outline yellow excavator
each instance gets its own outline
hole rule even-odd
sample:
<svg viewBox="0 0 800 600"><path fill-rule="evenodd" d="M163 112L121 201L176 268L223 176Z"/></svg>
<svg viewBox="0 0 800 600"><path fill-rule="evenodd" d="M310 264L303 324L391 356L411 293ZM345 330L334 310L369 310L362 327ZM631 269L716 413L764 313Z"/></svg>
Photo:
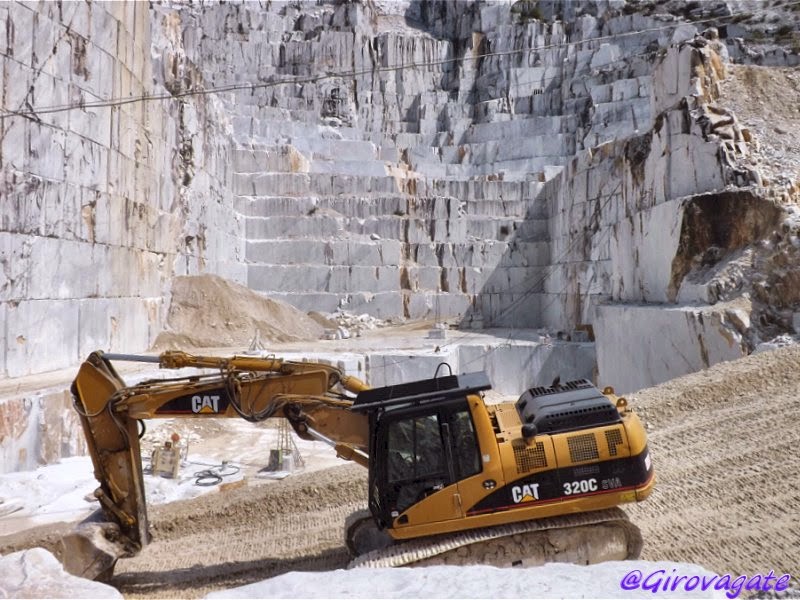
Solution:
<svg viewBox="0 0 800 600"><path fill-rule="evenodd" d="M107 579L118 558L136 555L150 540L139 440L145 419L234 417L256 422L271 418L286 418L300 437L328 442L341 458L359 463L368 469L368 509L352 514L346 524L345 541L354 558L350 566L397 566L409 564L457 564L532 565L554 560L583 564L638 557L642 543L639 531L617 506L647 498L655 480L644 428L624 398L615 396L611 387L601 391L585 380L532 388L515 403L485 404L482 392L492 387L485 373L451 374L374 389L328 364L246 356L198 356L170 350L157 357L93 352L82 365L71 388L100 486L95 493L102 510L63 539L60 555L68 571L90 578ZM127 385L111 364L119 359L158 363L161 368L184 370L179 376Z"/></svg>

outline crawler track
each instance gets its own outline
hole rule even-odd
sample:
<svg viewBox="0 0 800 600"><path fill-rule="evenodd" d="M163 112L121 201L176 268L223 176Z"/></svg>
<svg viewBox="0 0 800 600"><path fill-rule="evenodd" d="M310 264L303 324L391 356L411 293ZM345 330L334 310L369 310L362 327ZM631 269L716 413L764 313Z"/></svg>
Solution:
<svg viewBox="0 0 800 600"><path fill-rule="evenodd" d="M359 556L351 562L351 567L395 567L409 565L451 565L486 564L500 567L533 566L555 561L582 564L592 564L608 560L638 559L642 546L642 539L636 526L629 522L624 512L618 508L526 522L409 541Z"/></svg>

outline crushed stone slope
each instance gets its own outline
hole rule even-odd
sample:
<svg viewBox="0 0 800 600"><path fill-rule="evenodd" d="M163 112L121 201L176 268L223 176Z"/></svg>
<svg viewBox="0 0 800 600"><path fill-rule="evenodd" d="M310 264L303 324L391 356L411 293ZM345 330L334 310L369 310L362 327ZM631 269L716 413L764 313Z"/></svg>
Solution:
<svg viewBox="0 0 800 600"><path fill-rule="evenodd" d="M783 187L800 186L800 142L795 134L800 123L800 108L797 101L800 96L800 73L797 68L765 67L750 65L727 65L728 76L721 86L720 104L732 109L740 122L746 128L757 143L751 146L751 161L771 183Z"/></svg>
<svg viewBox="0 0 800 600"><path fill-rule="evenodd" d="M201 597L210 591L251 583L286 572L301 570L329 570L346 567L349 557L343 541L342 523L350 513L366 506L366 470L359 466L346 465L329 470L303 474L268 485L239 489L205 498L200 503L192 500L155 507L150 515L154 540L139 556L119 563L112 583L127 597Z"/></svg>
<svg viewBox="0 0 800 600"><path fill-rule="evenodd" d="M706 371L691 374L636 394L633 403L651 429L650 442L659 483L648 502L625 509L642 530L645 543L643 558L651 560L675 559L697 562L717 572L767 572L772 569L790 572L800 564L800 520L800 490L797 486L800 409L800 347L789 347L718 365Z"/></svg>

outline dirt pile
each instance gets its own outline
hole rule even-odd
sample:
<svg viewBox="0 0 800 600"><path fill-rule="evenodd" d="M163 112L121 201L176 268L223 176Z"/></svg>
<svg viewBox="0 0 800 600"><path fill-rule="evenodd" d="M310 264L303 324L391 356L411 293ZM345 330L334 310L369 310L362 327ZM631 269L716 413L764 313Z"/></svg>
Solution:
<svg viewBox="0 0 800 600"><path fill-rule="evenodd" d="M261 343L311 340L316 340L322 336L324 328L308 315L285 303L264 297L243 286L214 275L176 277L173 283L171 301L164 330L157 338L154 344L155 350L213 347L248 347L258 331Z"/></svg>

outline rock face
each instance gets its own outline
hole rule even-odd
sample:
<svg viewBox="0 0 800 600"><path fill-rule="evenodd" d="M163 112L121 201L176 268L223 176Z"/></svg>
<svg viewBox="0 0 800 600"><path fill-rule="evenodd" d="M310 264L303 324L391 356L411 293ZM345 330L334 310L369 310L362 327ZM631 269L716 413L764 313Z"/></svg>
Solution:
<svg viewBox="0 0 800 600"><path fill-rule="evenodd" d="M725 352L698 352L707 325L686 327L686 309L666 310L658 319L632 318L633 311L596 308L607 304L708 304L724 299L696 268L713 245L724 259L770 234L784 217L768 200L759 172L747 162L752 137L717 100L726 56L743 54L724 29L700 35L692 20L731 16L730 8L679 3L668 12L605 0L578 2L302 2L198 4L70 3L63 6L8 3L0 8L0 39L5 39L3 108L17 112L0 120L2 204L0 208L0 311L6 324L0 371L10 377L71 365L95 347L132 352L151 345L165 318L165 301L173 276L214 272L304 310L364 312L378 318L460 317L464 326L544 327L566 331L592 324L596 332L613 330L624 313L633 339L648 339L674 319L689 361L667 352L662 376L674 376L750 350L754 329L726 327L708 335L732 336ZM722 211L737 223L759 223L728 238L706 224ZM636 359L636 343L609 353L612 335L597 338L599 355ZM158 94L159 99L95 107L92 102ZM622 386L615 372L601 365L601 381ZM646 374L625 380L624 388L651 382ZM769 306L771 295L765 291L753 311ZM76 106L66 112L41 109L66 103ZM792 64L794 53L783 51L782 64Z"/></svg>
<svg viewBox="0 0 800 600"><path fill-rule="evenodd" d="M71 575L65 571L56 558L49 552L41 548L33 549L17 552L0 557L0 592L6 598L62 598L66 597L83 598L106 598L121 599L122 595L112 586Z"/></svg>
<svg viewBox="0 0 800 600"><path fill-rule="evenodd" d="M173 275L211 271L244 281L240 217L230 203L230 153L225 113L215 111L215 98L195 98L190 104L177 100L138 102L111 107L90 107L96 102L168 91L161 84L172 54L157 54L164 38L179 34L170 18L138 2L41 4L9 2L0 6L0 38L7 50L2 57L3 86L2 109L22 113L0 119L0 249L0 315L5 326L0 351L0 374L11 377L71 366L95 348L145 349L160 329L163 317L163 299ZM47 112L42 108L72 105L72 110Z"/></svg>
<svg viewBox="0 0 800 600"><path fill-rule="evenodd" d="M716 103L729 48L712 29L702 38L695 27L667 14L639 15L602 2L571 3L568 8L542 3L474 3L467 9L452 2L388 5L362 3L281 6L274 14L246 5L180 12L186 30L200 36L189 57L212 85L230 85L245 78L228 67L236 60L259 65L259 81L272 82L226 100L237 146L233 189L246 220L248 286L307 309L346 308L383 317L397 315L413 318L461 315L463 325L543 327L569 330L586 323L605 333L625 322L629 339L621 353L615 336L598 336L598 353L621 361L600 361L600 378L627 391L749 352L754 333L723 319L703 324L704 307L665 310L658 319L630 318L636 310L596 310L607 303L715 303L714 287L684 280L708 248L722 248L723 257L769 235L781 223L783 212L764 198L759 173L748 164L749 141L733 114ZM685 356L660 347L658 337L644 354L638 347L663 327L672 331ZM649 353L665 365L656 372L635 360ZM352 79L328 74L354 72ZM395 65L416 65L400 72Z"/></svg>
<svg viewBox="0 0 800 600"><path fill-rule="evenodd" d="M78 416L72 407L72 397L63 385L31 391L4 390L0 398L0 473L34 468L38 465L53 463L63 456L72 456L86 453L86 446Z"/></svg>

